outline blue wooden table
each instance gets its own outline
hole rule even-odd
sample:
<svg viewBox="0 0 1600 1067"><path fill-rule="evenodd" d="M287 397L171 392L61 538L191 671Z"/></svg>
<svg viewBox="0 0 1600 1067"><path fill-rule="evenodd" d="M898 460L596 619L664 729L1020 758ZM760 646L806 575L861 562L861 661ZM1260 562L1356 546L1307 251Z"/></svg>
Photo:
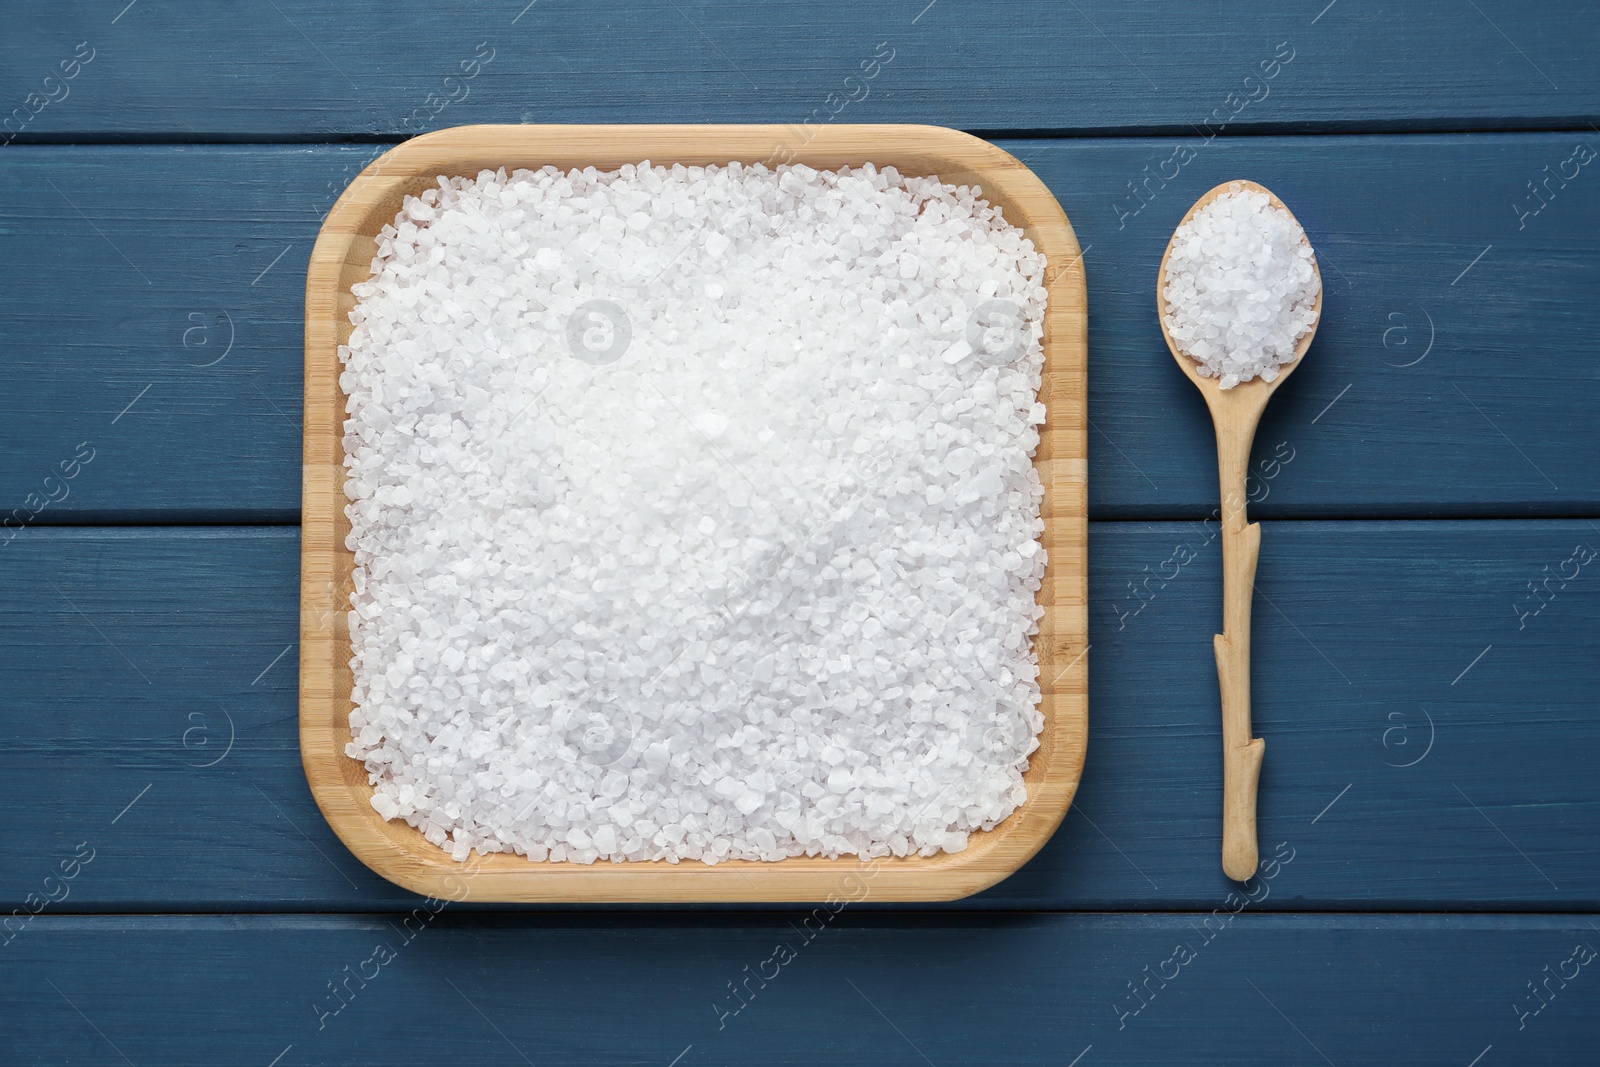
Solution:
<svg viewBox="0 0 1600 1067"><path fill-rule="evenodd" d="M1110 2L534 3L179 5L114 0L11 8L0 20L0 504L8 513L0 539L0 1064L13 1064L1038 1064L1593 1064L1600 1061L1600 359L1600 11L1588 4L1303 2L1164 5ZM373 157L415 132L471 122L930 122L976 131L1026 160L1057 193L1085 249L1091 307L1091 743L1082 789L1060 832L1029 866L988 893L944 907L853 904L844 910L491 908L425 902L373 876L334 839L306 792L295 728L303 270L322 218L341 188ZM1200 192L1234 176L1260 180L1290 203L1317 246L1327 287L1324 321L1307 364L1277 396L1257 437L1253 514L1264 521L1256 616L1256 729L1269 746L1261 793L1262 874L1241 888L1218 869L1221 746L1211 639L1221 615L1214 453L1202 400L1172 366L1152 313L1154 271L1172 227Z"/></svg>

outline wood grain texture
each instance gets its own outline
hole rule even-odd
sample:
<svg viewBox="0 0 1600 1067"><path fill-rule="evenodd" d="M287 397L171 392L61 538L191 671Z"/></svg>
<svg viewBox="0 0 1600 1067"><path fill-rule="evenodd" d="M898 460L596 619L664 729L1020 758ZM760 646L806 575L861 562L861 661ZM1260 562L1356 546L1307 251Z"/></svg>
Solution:
<svg viewBox="0 0 1600 1067"><path fill-rule="evenodd" d="M1520 230L1512 201L1533 202L1525 184L1569 158L1580 137L1553 133L1493 136L1303 137L1011 140L1001 144L1038 173L1068 210L1087 257L1091 303L1090 516L1198 519L1218 504L1211 425L1193 388L1173 375L1149 298L1162 249L1186 207L1216 182L1248 174L1289 198L1323 258L1328 305L1313 356L1275 400L1260 427L1251 510L1255 517L1578 515L1600 511L1600 443L1589 424L1600 403L1600 364L1577 357L1600 331L1600 229L1600 159L1589 165ZM336 196L384 147L372 146L10 147L0 152L0 173L14 193L0 209L0 281L12 302L0 330L0 507L10 514L82 440L100 455L35 522L294 521L300 512L300 469L282 458L298 451L302 391L303 271L321 219ZM1145 206L1126 189L1185 148L1197 153L1174 180L1151 179ZM1258 473L1280 447L1295 460L1270 481Z"/></svg>
<svg viewBox="0 0 1600 1067"><path fill-rule="evenodd" d="M457 6L443 19L434 8L361 0L330 7L307 0L284 0L207 19L147 2L128 10L80 1L11 11L0 45L0 96L7 110L42 92L40 82L85 39L98 51L60 103L44 107L20 132L23 138L294 138L414 134L454 123L825 122L844 103L835 121L937 124L982 131L1188 131L1206 121L1231 132L1266 128L1504 129L1537 124L1579 128L1600 118L1600 74L1591 60L1600 39L1592 14L1581 5L1525 6L1509 0L1478 0L1477 7L1408 2L1380 6L1238 0L1200 7L1116 3L1111 0L951 3L831 2L797 5L692 2L582 5L565 0ZM1294 57L1262 97L1257 77L1282 42ZM482 46L494 57L469 80L447 83ZM861 65L880 49L894 57L861 91Z"/></svg>
<svg viewBox="0 0 1600 1067"><path fill-rule="evenodd" d="M438 1062L916 1064L1591 1064L1595 1059L1593 964L1566 986L1551 978L1579 939L1598 948L1600 585L1574 544L1600 545L1600 366L1587 356L1600 329L1600 188L1593 162L1570 174L1575 145L1600 146L1600 26L1587 6L1475 3L1139 5L1106 1L764 4L314 4L307 0L228 8L73 1L8 9L0 35L0 120L37 109L45 78L87 41L97 57L1 151L0 509L31 528L1 539L0 900L26 910L81 841L99 850L60 903L0 938L0 1062L160 1064ZM384 144L328 145L468 122L818 121L852 95L833 122L929 122L1000 134L1070 211L1091 283L1090 511L1089 535L1096 747L1066 822L1019 874L934 916L891 916L855 903L770 983L751 978L810 913L470 916L457 904L411 941L421 900L378 878L341 847L304 789L296 738L297 529L42 529L50 523L298 520L303 270L324 213ZM1219 625L1211 428L1203 403L1171 372L1148 301L1156 260L1183 209L1212 184L1244 175L1292 201L1322 256L1329 301L1313 359L1279 395L1261 424L1250 504L1270 546L1258 574L1254 727L1274 748L1261 782L1263 851L1291 841L1297 858L1212 944L1206 933L1233 888L1213 864L1220 758L1210 632ZM97 451L63 500L31 501L84 441ZM1581 915L1255 914L1381 909L1582 911ZM1283 42L1296 51L1259 101L1243 79ZM1017 908L1194 909L1198 914L1029 917ZM496 51L455 101L432 113L482 44ZM401 951L371 982L352 977L389 941ZM737 980L760 994L719 1030ZM1171 982L1175 943L1209 939ZM1355 517L1497 521L1271 521Z"/></svg>
<svg viewBox="0 0 1600 1067"><path fill-rule="evenodd" d="M1259 425L1248 501L1256 517L1499 516L1539 514L1593 514L1600 489L1600 439L1550 447L1600 408L1600 366L1565 356L1588 343L1567 329L1591 313L1559 311L1574 286L1600 285L1600 255L1571 253L1565 242L1577 231L1600 235L1600 185L1571 184L1536 216L1519 219L1514 207L1537 203L1526 184L1592 144L1600 158L1600 135L1436 139L1333 137L1257 145L1250 139L1113 145L1080 159L1065 141L1037 142L1016 152L1064 196L1086 249L1092 283L1108 274L1116 280L1092 290L1091 514L1099 519L1210 513L1220 496L1211 460L1213 433L1205 406L1171 367L1149 297L1161 251L1190 202L1219 182L1247 175L1290 202L1316 250L1325 284L1323 318L1306 363L1277 393ZM1292 453L1297 465L1280 471L1273 457ZM1500 176L1487 172L1519 156L1532 151ZM1079 210L1070 188L1092 205Z"/></svg>
<svg viewBox="0 0 1600 1067"><path fill-rule="evenodd" d="M382 156L358 176L329 213L311 255L306 292L304 485L300 657L300 748L310 789L333 830L357 857L388 880L415 891L478 901L574 902L801 901L835 897L859 861L796 857L777 862L552 864L504 853L483 857L467 879L460 865L401 820L384 821L371 807L372 789L364 765L347 757L352 681L347 623L354 555L347 547L342 439L345 411L337 349L350 336L351 285L368 279L378 231L393 220L404 197L433 186L440 175L477 175L482 169L596 166L603 170L646 159L659 164L798 162L822 169L873 162L956 184L975 184L1046 255L1049 298L1042 341L1045 357L1040 397L1049 412L1034 462L1044 486L1044 543L1050 558L1038 598L1044 612L1034 644L1040 667L1044 727L1024 778L1029 798L996 829L974 833L962 853L883 859L874 881L881 900L948 900L970 895L1013 873L1039 850L1061 822L1077 786L1087 743L1086 299L1082 257L1066 217L1046 187L1005 151L958 131L914 126L828 127L803 142L782 127L615 126L599 127L482 126L458 128L420 137Z"/></svg>
<svg viewBox="0 0 1600 1067"><path fill-rule="evenodd" d="M1266 522L1255 612L1254 726L1274 752L1261 781L1260 838L1267 856L1279 840L1297 846L1304 878L1260 906L1275 909L1580 909L1600 898L1600 747L1594 724L1600 681L1600 557L1565 585L1551 578L1541 611L1526 585L1565 571L1579 542L1600 550L1600 531L1584 521ZM297 529L33 529L17 537L0 567L0 685L8 698L0 724L0 912L16 908L81 840L101 853L56 911L367 911L406 907L415 899L363 867L327 828L305 786L296 733ZM1217 692L1210 636L1218 626L1221 563L1216 523L1091 523L1090 607L1095 745L1071 811L1049 844L1017 874L955 909L1209 909L1232 888L1215 864L1216 814L1222 788Z"/></svg>
<svg viewBox="0 0 1600 1067"><path fill-rule="evenodd" d="M1596 961L1576 963L1600 945L1589 916L1277 916L1231 911L1219 898L1216 911L1160 915L902 916L804 912L614 918L575 915L493 920L427 911L370 917L37 917L5 948L0 993L12 1010L0 1050L8 1063L116 1063L195 1065L422 1064L679 1065L973 1065L1206 1064L1251 1066L1424 1064L1586 1067L1594 1062ZM1308 881L1296 858L1269 884L1290 891ZM991 1027L977 1021L1010 1013L1012 1025ZM1219 1033L1247 1033L1223 1047Z"/></svg>

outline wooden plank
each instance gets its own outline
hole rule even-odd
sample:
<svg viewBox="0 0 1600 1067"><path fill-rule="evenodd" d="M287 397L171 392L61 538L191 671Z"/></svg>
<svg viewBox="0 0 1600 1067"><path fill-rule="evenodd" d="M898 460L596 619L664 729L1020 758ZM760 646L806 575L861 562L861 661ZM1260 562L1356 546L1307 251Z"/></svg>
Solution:
<svg viewBox="0 0 1600 1067"><path fill-rule="evenodd" d="M1561 163L1591 151L1600 161L1600 134L1580 136L1340 137L1096 142L1038 141L1012 148L1056 190L1086 250L1091 312L1091 517L1207 515L1218 502L1213 432L1203 402L1171 364L1154 310L1156 266L1179 218L1198 197L1220 182L1246 176L1272 189L1294 211L1316 249L1325 282L1324 314L1304 365L1276 395L1258 428L1250 502L1256 517L1590 515L1600 494L1600 440L1573 436L1600 405L1600 366L1570 359L1600 327L1600 310L1575 297L1600 285L1599 163L1567 168L1580 176L1559 189ZM1527 183L1551 180L1542 210Z"/></svg>
<svg viewBox="0 0 1600 1067"><path fill-rule="evenodd" d="M1589 1065L1597 1036L1597 936L1591 916L1265 916L1239 898L1241 910L1157 915L873 916L854 911L613 918L565 916L485 921L453 914L444 900L407 914L377 917L36 917L5 946L0 991L12 1008L0 1045L8 1062L305 1065L314 1063L771 1064L936 1064L1079 1065L1175 1063L1391 1065L1395 1063ZM1253 892L1310 880L1295 861Z"/></svg>
<svg viewBox="0 0 1600 1067"><path fill-rule="evenodd" d="M305 265L321 211L309 201L352 155L329 149L162 148L10 149L0 160L0 174L27 188L27 206L0 210L0 277L17 298L3 328L7 355L0 401L4 422L0 485L11 522L108 521L296 521L299 478L301 306ZM65 484L45 482L84 448L92 459Z"/></svg>
<svg viewBox="0 0 1600 1067"><path fill-rule="evenodd" d="M356 554L350 549L344 480L345 393L341 390L339 348L350 340L351 287L367 279L379 231L389 229L403 200L430 188L439 174L474 176L490 165L612 168L641 157L663 164L702 166L723 159L757 165L778 156L825 171L875 160L909 174L932 170L956 185L980 184L1045 257L1049 307L1044 319L1041 399L1051 414L1034 460L1044 487L1042 542L1050 558L1037 599L1042 613L1035 645L1042 682L1045 726L1024 777L1029 797L1001 827L975 833L962 852L886 859L877 877L882 900L953 900L1004 880L1035 854L1060 824L1080 780L1087 727L1085 676L1067 671L1086 646L1087 495L1085 482L1086 310L1081 251L1059 205L1033 173L993 145L956 131L915 125L826 129L800 149L786 149L781 126L661 126L637 127L473 127L427 135L395 149L351 187L329 215L312 254L307 285L300 719L302 756L312 794L339 838L375 872L414 891L441 894L444 883L458 879L458 865L407 823L378 816L366 772L344 755L351 741L351 641L348 627L336 624L350 601ZM803 901L826 898L855 863L796 856L780 863L533 865L511 852L485 857L468 890L472 901L575 902Z"/></svg>
<svg viewBox="0 0 1600 1067"><path fill-rule="evenodd" d="M1201 517L1218 504L1213 444L1203 405L1166 356L1154 312L1154 271L1173 226L1194 199L1217 182L1246 173L1282 194L1311 234L1328 277L1327 312L1305 366L1276 398L1257 437L1256 461L1278 474L1253 486L1252 513L1260 517L1588 514L1600 500L1600 443L1587 427L1600 402L1600 366L1577 357L1600 330L1600 178L1590 163L1519 229L1513 203L1536 204L1525 183L1557 171L1581 138L1555 134L1482 136L1054 140L1004 141L1048 183L1066 210L1086 253L1091 314L1090 503L1092 517ZM292 521L298 516L303 272L323 213L382 146L13 147L0 154L0 174L16 192L0 212L0 279L14 298L2 334L8 356L0 373L0 501L21 521ZM1163 189L1158 175L1141 201L1127 190L1186 148L1196 154ZM43 481L87 440L96 458L65 486Z"/></svg>
<svg viewBox="0 0 1600 1067"><path fill-rule="evenodd" d="M1111 3L860 3L723 5L704 2L632 5L626 11L550 0L474 6L449 16L367 0L330 9L308 0L287 0L229 14L225 27L153 4L97 5L79 2L12 13L0 49L0 99L15 118L9 132L28 138L232 137L241 139L408 135L450 124L502 122L917 122L993 131L1186 130L1205 122L1230 128L1506 129L1537 124L1580 128L1600 114L1600 73L1592 62L1600 32L1582 7L1531 11L1509 0L1482 0L1474 10L1410 3L1398 10L1348 3L1275 4L1243 0L1219 9Z"/></svg>
<svg viewBox="0 0 1600 1067"><path fill-rule="evenodd" d="M1304 879L1264 908L1586 908L1600 895L1600 734L1594 714L1600 679L1600 580L1575 545L1600 550L1600 529L1584 521L1420 522L1264 522L1254 629L1255 727L1268 749L1259 805L1263 853L1288 840ZM303 781L295 730L298 532L292 529L33 529L8 545L0 582L0 685L10 698L0 725L0 899L19 906L60 855L91 836L101 855L63 907L92 911L364 909L397 907L411 898L360 866L321 820ZM959 907L992 908L1209 908L1230 890L1216 863L1221 772L1218 700L1211 644L1222 610L1216 524L1091 523L1089 675L1094 723L1083 784L1060 831L1023 871Z"/></svg>

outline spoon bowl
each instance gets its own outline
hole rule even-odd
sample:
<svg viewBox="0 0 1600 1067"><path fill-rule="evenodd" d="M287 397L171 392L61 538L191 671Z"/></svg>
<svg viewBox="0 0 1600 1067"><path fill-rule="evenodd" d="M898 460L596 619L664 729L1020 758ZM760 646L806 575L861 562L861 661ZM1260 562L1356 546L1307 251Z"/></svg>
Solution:
<svg viewBox="0 0 1600 1067"><path fill-rule="evenodd" d="M1296 344L1294 360L1278 368L1277 377L1269 383L1258 376L1224 391L1218 378L1202 376L1199 363L1184 352L1168 328L1167 269L1173 246L1170 239L1157 275L1157 309L1163 335L1182 372L1198 387L1212 416L1217 443L1224 571L1224 629L1213 638L1221 696L1224 765L1223 868L1229 877L1243 882L1257 870L1256 795L1265 742L1252 736L1250 698L1250 634L1251 606L1260 540L1260 524L1249 524L1246 513L1246 482L1254 434L1268 400L1301 363L1319 325L1322 306L1321 277L1313 252L1312 265L1318 281L1316 316L1306 334ZM1199 199L1179 223L1186 224L1199 211L1224 194L1249 190L1267 194L1272 205L1294 218L1285 205L1267 189L1254 182L1235 180L1218 185Z"/></svg>
<svg viewBox="0 0 1600 1067"><path fill-rule="evenodd" d="M1200 364L1184 352L1168 328L1168 305L1165 297L1168 264L1176 234L1176 229L1165 250L1158 270L1156 295L1159 321L1164 339L1183 373L1200 389L1215 420L1220 409L1234 418L1253 410L1257 421L1269 398L1300 365L1319 325L1322 307L1321 274L1313 252L1312 266L1318 280L1318 292L1314 306L1316 317L1307 333L1296 344L1294 360L1279 367L1277 379L1269 383L1258 377L1225 390L1220 387L1220 379L1200 375ZM1264 193L1274 207L1284 212L1299 225L1293 214L1279 198L1264 186L1249 180L1231 180L1214 187L1197 200L1180 221L1179 228L1189 223L1196 214L1224 194L1246 191Z"/></svg>

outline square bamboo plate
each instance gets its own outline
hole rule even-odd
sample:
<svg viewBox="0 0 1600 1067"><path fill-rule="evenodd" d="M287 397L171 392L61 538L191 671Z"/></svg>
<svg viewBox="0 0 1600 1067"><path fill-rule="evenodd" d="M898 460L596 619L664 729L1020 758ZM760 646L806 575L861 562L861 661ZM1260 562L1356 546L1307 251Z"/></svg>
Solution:
<svg viewBox="0 0 1600 1067"><path fill-rule="evenodd" d="M990 143L944 127L869 125L810 128L750 125L576 126L472 126L442 130L401 144L372 163L339 198L324 222L309 263L306 297L300 684L300 750L311 791L333 830L363 863L399 886L440 898L489 902L934 901L958 899L995 884L1022 866L1049 838L1065 815L1080 778L1087 736L1086 291L1079 245L1064 213L1045 185L1019 161ZM403 821L385 822L373 808L365 766L345 756L352 689L347 613L354 556L345 546L342 427L346 412L336 348L350 335L351 285L368 278L377 232L395 216L406 194L420 194L441 174L474 176L482 169L617 167L647 159L657 164L802 163L822 170L870 162L916 176L937 175L947 182L975 185L1046 254L1049 301L1044 330L1045 365L1041 395L1049 413L1034 462L1043 482L1048 566L1038 598L1045 610L1035 644L1041 667L1045 726L1025 777L1029 798L993 831L973 833L963 853L881 860L794 858L773 862L535 863L514 854L490 854L459 865Z"/></svg>

